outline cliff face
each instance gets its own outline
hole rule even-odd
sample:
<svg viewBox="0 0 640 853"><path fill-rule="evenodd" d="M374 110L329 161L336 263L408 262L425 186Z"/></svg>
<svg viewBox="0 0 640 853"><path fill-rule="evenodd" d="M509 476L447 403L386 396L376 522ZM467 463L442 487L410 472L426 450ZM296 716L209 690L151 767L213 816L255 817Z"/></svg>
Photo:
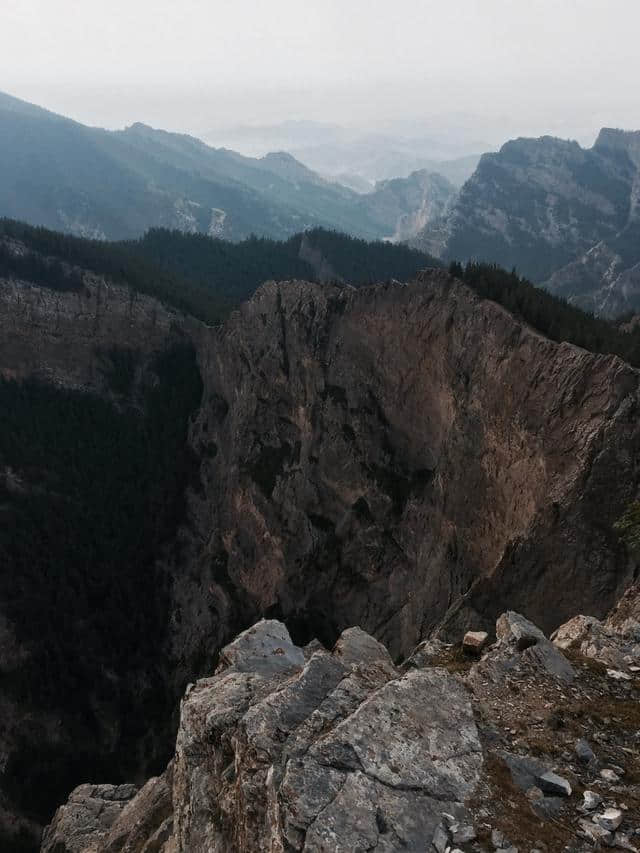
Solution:
<svg viewBox="0 0 640 853"><path fill-rule="evenodd" d="M634 570L611 527L637 492L638 372L614 357L596 356L572 346L550 342L443 273L431 271L412 284L379 286L357 290L297 282L264 285L223 327L209 328L164 309L156 302L88 279L86 293L55 294L30 286L3 284L1 372L8 377L39 376L56 385L92 391L121 405L104 375L104 350L139 350L133 388L154 386L153 358L176 340L192 342L203 385L202 401L189 424L189 443L199 462L199 475L188 490L185 521L138 591L139 612L153 611L162 627L153 636L153 690L138 697L135 679L152 676L120 655L117 672L102 673L137 702L111 703L112 688L85 700L96 726L83 730L82 762L113 782L139 781L171 747L171 709L189 679L209 671L218 652L232 636L264 614L284 620L299 646L316 636L330 646L344 628L357 624L387 645L393 657L403 656L432 631L457 638L464 626L489 627L507 606L521 610L548 631L579 611L601 617L628 585ZM29 726L23 727L19 702L3 704L3 749L18 768L28 766L36 742L52 742L68 757L77 749L64 716L35 691L30 694ZM15 672L16 650L29 655L34 667L48 668L47 657L24 646L9 619L2 630L3 671ZM119 713L131 723L127 744L129 764L114 776L108 763L121 742ZM161 695L167 722L157 727L144 721ZM20 809L9 797L0 801L9 822ZM87 774L74 764L63 783L84 781ZM120 794L101 790L95 796L112 802ZM145 748L130 749L137 731Z"/></svg>
<svg viewBox="0 0 640 853"><path fill-rule="evenodd" d="M186 334L197 338L198 323L167 309L155 299L109 283L100 277L85 273L83 289L77 292L58 292L28 283L0 279L0 375L7 379L35 378L59 386L97 393L107 393L110 355L114 349L134 351L144 360Z"/></svg>
<svg viewBox="0 0 640 853"><path fill-rule="evenodd" d="M215 456L202 461L203 497L197 502L200 589L209 602L212 627L221 630L238 615L269 613L285 618L300 642L316 634L328 643L353 622L382 639L397 656L442 623L456 632L474 610L482 620L492 620L507 601L551 629L577 610L600 614L615 602L633 572L610 526L635 493L636 475L630 462L637 442L638 372L613 357L596 356L569 345L552 343L521 324L495 304L481 301L444 274L426 273L417 284L350 291L295 283L265 286L222 328L212 332L200 364L206 390L192 437L215 448ZM176 597L192 595L178 582Z"/></svg>
<svg viewBox="0 0 640 853"><path fill-rule="evenodd" d="M638 307L638 243L640 184L640 133L603 129L592 149L583 149L576 143L550 137L510 140L498 153L485 155L447 214L426 227L412 242L440 257L456 260L470 259L496 262L508 268L516 267L520 273L587 310L612 317Z"/></svg>

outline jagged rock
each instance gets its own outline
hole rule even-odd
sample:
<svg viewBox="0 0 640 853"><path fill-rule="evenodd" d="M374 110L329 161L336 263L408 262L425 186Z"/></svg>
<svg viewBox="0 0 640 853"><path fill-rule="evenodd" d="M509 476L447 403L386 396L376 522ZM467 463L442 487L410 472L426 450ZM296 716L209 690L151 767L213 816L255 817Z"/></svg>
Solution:
<svg viewBox="0 0 640 853"><path fill-rule="evenodd" d="M630 840L628 836L624 833L616 832L614 836L614 846L620 849L624 850L631 851L631 853L638 853L638 848L633 845Z"/></svg>
<svg viewBox="0 0 640 853"><path fill-rule="evenodd" d="M238 672L258 672L262 675L266 675L299 670L304 664L305 660L303 651L294 645L285 626L280 622L273 620L264 620L242 633L221 651L216 674L228 669L233 669Z"/></svg>
<svg viewBox="0 0 640 853"><path fill-rule="evenodd" d="M543 670L562 681L569 683L575 678L575 670L566 658L545 636L539 628L519 614L512 611L508 611L500 616L496 624L496 634L500 643L509 648L521 653L523 657L535 666Z"/></svg>
<svg viewBox="0 0 640 853"><path fill-rule="evenodd" d="M417 668L436 664L445 658L451 649L451 645L435 638L432 638L419 644L415 649L402 664L402 669Z"/></svg>
<svg viewBox="0 0 640 853"><path fill-rule="evenodd" d="M547 771L543 764L535 759L506 752L502 752L501 756L507 765L514 783L518 787L525 792L537 786L537 779Z"/></svg>
<svg viewBox="0 0 640 853"><path fill-rule="evenodd" d="M172 766L162 777L152 777L128 803L115 820L104 843L104 853L154 853L154 849L160 851L172 833Z"/></svg>
<svg viewBox="0 0 640 853"><path fill-rule="evenodd" d="M453 844L464 844L472 842L476 839L476 833L474 827L470 825L462 825L454 824L450 828Z"/></svg>
<svg viewBox="0 0 640 853"><path fill-rule="evenodd" d="M563 796L567 797L571 796L572 790L570 783L562 777L550 771L548 771L537 777L538 787L546 794Z"/></svg>
<svg viewBox="0 0 640 853"><path fill-rule="evenodd" d="M472 654L479 654L488 642L488 633L483 631L468 631L463 638L463 646L464 650Z"/></svg>
<svg viewBox="0 0 640 853"><path fill-rule="evenodd" d="M597 821L599 825L607 831L614 832L619 828L622 823L624 817L623 813L620 809L608 808L602 814L597 816Z"/></svg>
<svg viewBox="0 0 640 853"><path fill-rule="evenodd" d="M86 784L78 787L71 793L67 802L56 811L52 821L43 834L41 853L103 853L104 844L113 825L138 792L134 785L96 785Z"/></svg>
<svg viewBox="0 0 640 853"><path fill-rule="evenodd" d="M546 637L539 628L519 614L512 611L508 611L499 617L496 623L496 635L499 640L513 646L519 651L523 651L528 648L546 641Z"/></svg>
<svg viewBox="0 0 640 853"><path fill-rule="evenodd" d="M438 825L435 830L432 841L432 845L438 853L444 853L449 847L449 834L445 828L441 825Z"/></svg>
<svg viewBox="0 0 640 853"><path fill-rule="evenodd" d="M631 676L624 672L618 670L608 669L607 672L608 677L609 677L616 681L631 681Z"/></svg>
<svg viewBox="0 0 640 853"><path fill-rule="evenodd" d="M631 671L635 662L640 662L640 623L637 619L639 592L638 585L629 588L618 606L604 622L592 617L577 616L558 628L551 637L555 645L561 648L575 648L587 657L593 658L607 666L612 678L620 680L631 680L627 670Z"/></svg>
<svg viewBox="0 0 640 853"><path fill-rule="evenodd" d="M612 846L614 838L613 833L594 823L585 819L579 819L579 825L583 833L591 840L595 842L601 842L608 846Z"/></svg>
<svg viewBox="0 0 640 853"><path fill-rule="evenodd" d="M491 834L491 842L493 846L497 850L509 845L505 838L504 833L496 829L492 829Z"/></svg>
<svg viewBox="0 0 640 853"><path fill-rule="evenodd" d="M602 797L595 792L586 789L583 793L584 802L583 803L583 809L587 811L592 811L600 805L602 801Z"/></svg>
<svg viewBox="0 0 640 853"><path fill-rule="evenodd" d="M245 642L235 644L234 654L222 653L225 666L215 677L198 683L184 700L176 748L174 793L176 841L179 850L260 850L284 845L293 850L357 849L376 845L392 851L402 838L410 846L434 835L443 810L463 816L462 803L477 783L483 761L469 699L461 684L442 670L411 670L402 675L393 666L385 649L358 629L345 632L331 654L321 651L294 667L285 665L285 655L276 656L276 666L249 651L244 657ZM271 623L259 623L252 629L253 645L263 646L263 633L273 634ZM283 628L277 640L284 647L290 644ZM265 642L273 657L273 642Z"/></svg>
<svg viewBox="0 0 640 853"><path fill-rule="evenodd" d="M619 781L619 776L613 769L605 768L600 771L600 777L605 781L609 783L614 784Z"/></svg>

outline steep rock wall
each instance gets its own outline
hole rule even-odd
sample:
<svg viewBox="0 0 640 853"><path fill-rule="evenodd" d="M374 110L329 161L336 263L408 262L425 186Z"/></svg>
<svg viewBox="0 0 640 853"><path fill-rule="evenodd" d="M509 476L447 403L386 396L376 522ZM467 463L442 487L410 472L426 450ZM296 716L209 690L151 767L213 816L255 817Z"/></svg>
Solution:
<svg viewBox="0 0 640 853"><path fill-rule="evenodd" d="M191 439L211 449L202 466L203 493L193 503L192 577L175 579L176 651L198 642L197 631L221 643L250 617L266 613L285 619L300 642L316 634L329 643L347 625L357 623L387 643L394 655L402 655L445 619L443 631L459 632L461 622L491 622L506 605L517 607L550 631L577 610L602 615L626 587L634 572L611 527L636 489L638 372L614 357L597 356L570 345L551 342L442 273L428 271L416 284L379 286L358 291L299 283L267 284L223 327L212 331L200 357L206 394Z"/></svg>

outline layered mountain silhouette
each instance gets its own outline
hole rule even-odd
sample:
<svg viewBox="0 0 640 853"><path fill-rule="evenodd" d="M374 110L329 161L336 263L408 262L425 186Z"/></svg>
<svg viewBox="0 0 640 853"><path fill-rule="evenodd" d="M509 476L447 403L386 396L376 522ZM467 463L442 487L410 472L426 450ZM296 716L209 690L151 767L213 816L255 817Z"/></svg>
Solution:
<svg viewBox="0 0 640 853"><path fill-rule="evenodd" d="M434 186L421 172L403 179L406 189L396 188L394 204L388 203L389 189L384 185L365 195L323 178L283 151L256 159L222 148L212 148L194 137L162 131L137 123L120 132L88 127L0 92L0 214L89 238L118 239L138 236L151 227L175 228L187 232L239 240L254 234L279 239L319 225L370 239L393 237L402 218L417 215L421 226L420 211L431 210L433 194L436 212L441 212L440 197L453 197L454 187L441 177Z"/></svg>

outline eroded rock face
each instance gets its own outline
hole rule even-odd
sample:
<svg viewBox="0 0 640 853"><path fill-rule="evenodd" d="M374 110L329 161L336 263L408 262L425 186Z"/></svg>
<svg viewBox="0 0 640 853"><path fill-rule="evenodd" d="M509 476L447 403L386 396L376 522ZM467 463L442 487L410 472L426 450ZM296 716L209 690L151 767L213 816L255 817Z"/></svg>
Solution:
<svg viewBox="0 0 640 853"><path fill-rule="evenodd" d="M98 785L84 784L75 789L71 794L67 803L58 809L51 824L44 832L41 849L43 853L98 853L104 849L104 843L112 826L138 792L134 785Z"/></svg>
<svg viewBox="0 0 640 853"><path fill-rule="evenodd" d="M550 643L540 629L513 611L498 619L495 642L481 655L451 655L452 648L438 641L422 644L398 670L382 645L358 628L345 630L331 652L314 643L302 651L293 644L284 625L272 620L258 622L222 651L216 674L189 687L183 702L174 760L163 777L150 780L97 834L94 812L77 811L78 825L92 825L86 847L65 846L78 837L77 826L67 816L77 797L59 811L45 838L56 838L67 853L251 853L385 851L477 851L488 846L502 850L592 851L595 836L622 850L640 825L639 758L634 748L640 719L637 703L640 680L619 682L572 650L573 668L561 650L551 646L550 659L530 653ZM574 675L569 685L556 659L563 659ZM612 719L600 717L605 707Z"/></svg>
<svg viewBox="0 0 640 853"><path fill-rule="evenodd" d="M139 370L143 370L145 360L185 333L197 338L200 324L165 307L154 298L137 293L89 273L84 273L84 288L77 292L58 292L24 282L16 282L0 279L0 376L9 379L35 378L56 385L104 394L110 391L107 375L110 352L114 349L134 350L139 358Z"/></svg>
<svg viewBox="0 0 640 853"><path fill-rule="evenodd" d="M158 320L123 290L105 314L97 292L77 310L78 294L46 296L33 287L15 306L8 295L10 333L31 349L2 359L7 376L26 363L32 373L69 386L104 391L96 347L149 341L149 352L178 333L192 338L204 384L203 402L190 431L190 443L201 459L200 482L188 497L188 521L180 535L179 557L165 560L171 599L164 655L168 695L180 695L186 682L211 669L217 652L239 631L263 615L285 619L300 647L315 635L329 648L344 629L355 623L387 645L394 659L409 654L418 642L438 630L441 640L459 639L467 628L490 631L499 612L515 608L548 632L579 611L602 618L631 580L633 568L612 528L637 490L639 478L629 460L638 444L638 372L614 357L599 356L543 338L493 303L480 300L444 273L428 272L412 285L387 285L358 290L296 282L267 284L222 327L211 329L179 319L155 304ZM247 696L246 683L233 671L232 688ZM73 342L66 356L55 335ZM347 665L334 653L331 666Z"/></svg>
<svg viewBox="0 0 640 853"><path fill-rule="evenodd" d="M202 463L204 496L193 504L197 547L190 558L199 571L196 584L180 579L175 587L175 608L196 615L202 635L228 641L227 626L266 614L284 618L301 644L315 635L330 646L343 628L356 623L386 643L394 656L405 655L440 624L442 637L458 637L467 627L490 630L499 613L511 607L529 616L547 632L579 611L602 616L630 582L632 568L612 528L638 485L627 455L638 439L638 373L620 361L545 340L493 303L482 301L444 274L432 272L410 286L380 286L357 291L299 283L267 284L221 329L214 330L200 357L206 391L192 440L213 442L218 453ZM177 648L196 642L194 621L184 617L174 636Z"/></svg>
<svg viewBox="0 0 640 853"><path fill-rule="evenodd" d="M163 780L151 780L112 822L110 832L95 853L162 851L240 853L244 851L330 851L426 849L444 812L463 819L467 814L463 804L476 787L484 761L468 693L459 680L438 668L398 672L384 647L359 629L345 630L332 653L319 649L306 661L282 624L271 620L256 624L223 650L217 674L192 686L183 701L173 769L173 830L159 847L143 846L172 820L164 811ZM54 850L48 839L76 837L66 817L69 805L61 808L46 834L44 852Z"/></svg>
<svg viewBox="0 0 640 853"><path fill-rule="evenodd" d="M638 585L636 584L629 588L616 607L603 622L593 617L577 616L560 626L552 635L553 642L559 648L577 650L586 657L591 658L611 668L612 678L617 671L619 679L630 679L633 674L640 672L640 597Z"/></svg>

